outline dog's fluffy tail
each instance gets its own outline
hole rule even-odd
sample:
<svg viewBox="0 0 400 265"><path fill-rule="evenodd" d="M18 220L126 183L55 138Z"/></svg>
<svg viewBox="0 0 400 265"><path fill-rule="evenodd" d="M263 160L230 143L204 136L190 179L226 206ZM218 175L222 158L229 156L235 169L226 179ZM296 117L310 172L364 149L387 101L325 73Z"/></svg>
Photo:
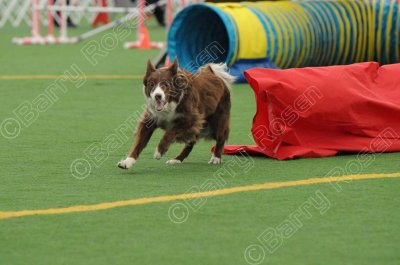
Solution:
<svg viewBox="0 0 400 265"><path fill-rule="evenodd" d="M209 67L213 73L223 81L228 88L229 89L231 89L232 86L236 79L237 78L229 74L227 65L224 63L215 64L217 63L211 63L207 65L206 64L206 68L208 65Z"/></svg>

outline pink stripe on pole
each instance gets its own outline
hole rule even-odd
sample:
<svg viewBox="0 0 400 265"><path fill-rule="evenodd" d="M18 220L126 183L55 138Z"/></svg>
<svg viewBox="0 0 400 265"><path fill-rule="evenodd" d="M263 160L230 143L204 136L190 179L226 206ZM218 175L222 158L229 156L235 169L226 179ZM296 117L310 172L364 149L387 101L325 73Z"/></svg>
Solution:
<svg viewBox="0 0 400 265"><path fill-rule="evenodd" d="M173 0L167 0L167 28L169 28L172 23L173 15Z"/></svg>
<svg viewBox="0 0 400 265"><path fill-rule="evenodd" d="M48 0L47 5L48 9L47 16L48 29L47 27L48 32L48 36L53 36L54 34L54 22L52 12L53 11L49 9L53 6L53 0Z"/></svg>
<svg viewBox="0 0 400 265"><path fill-rule="evenodd" d="M36 37L40 36L40 15L39 10L36 9L36 8L39 4L39 0L33 0L31 1L32 15L32 26L31 24L32 30L32 36Z"/></svg>

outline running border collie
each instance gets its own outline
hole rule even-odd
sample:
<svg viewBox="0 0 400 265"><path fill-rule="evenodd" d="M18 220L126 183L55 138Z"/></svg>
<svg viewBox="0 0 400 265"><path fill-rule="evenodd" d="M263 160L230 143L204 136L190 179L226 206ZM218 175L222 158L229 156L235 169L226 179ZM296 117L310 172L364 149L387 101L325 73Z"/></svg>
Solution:
<svg viewBox="0 0 400 265"><path fill-rule="evenodd" d="M129 169L135 164L140 154L148 143L154 131L158 128L162 128L165 132L156 149L153 157L157 160L164 156L173 142L184 143L184 148L176 157L166 162L168 164L175 164L182 163L189 155L197 141L201 138L216 141L216 146L208 164L220 164L222 151L230 130L229 126L231 102L230 97L230 88L236 79L227 72L226 64L208 64L202 67L194 74L180 68L176 58L171 66L157 69L148 61L146 73L143 80L145 97L147 105L141 119L137 124L134 143L127 158L118 162L117 167L124 169Z"/></svg>

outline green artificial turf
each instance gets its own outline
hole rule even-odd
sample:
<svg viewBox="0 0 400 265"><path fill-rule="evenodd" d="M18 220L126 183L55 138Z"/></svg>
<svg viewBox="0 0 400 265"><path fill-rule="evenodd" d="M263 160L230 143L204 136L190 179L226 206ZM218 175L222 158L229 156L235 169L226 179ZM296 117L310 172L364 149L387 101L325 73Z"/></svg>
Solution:
<svg viewBox="0 0 400 265"><path fill-rule="evenodd" d="M194 201L183 202L189 207L189 218L179 225L169 219L169 208L176 202L168 202L125 207L102 211L46 216L35 216L0 220L0 264L247 264L243 254L250 244L259 244L259 236L265 231L277 231L300 206L321 192L330 203L323 215L318 209L311 208L308 217L303 217L296 230L280 240L281 245L272 254L265 250L264 264L400 264L400 224L400 178L354 181L341 184L343 190L339 193L330 184L292 187L273 190L240 193L204 199L202 207L192 209ZM262 157L240 158L243 164L236 163L231 173L218 174L224 165L207 165L213 142L200 142L183 165L166 165L165 161L178 153L181 146L176 144L161 161L152 160L152 155L161 134L157 133L132 170L124 171L117 168L116 164L130 149L134 124L130 125L121 144L110 148L105 141L128 118L139 112L144 103L141 80L111 80L89 79L79 89L70 84L67 91L46 111L39 114L36 121L27 127L23 126L18 137L14 139L0 138L0 211L10 211L62 207L200 191L208 181L216 180L218 175L224 179L223 187L242 186L267 182L296 180L326 176L335 167L345 168L351 161L357 161L357 155L344 155L330 158L278 161ZM10 41L12 37L26 35L29 30L6 27L0 31L0 75L61 74L75 64L84 74L143 75L147 59L156 57L158 51L123 50L122 41L93 67L80 51L88 42L67 46L13 46ZM54 81L49 79L0 80L0 122L15 115L13 111L25 102L31 102ZM254 97L248 84L234 85L233 94L230 144L252 144L250 130L255 108ZM348 174L400 172L400 153L372 155L373 163ZM91 173L82 181L72 176L70 166L75 159L87 158L102 161L91 165ZM154 40L164 40L164 31L151 24L150 29ZM106 155L101 158L87 155L87 149L94 146L99 147ZM81 26L71 32L76 34L89 29ZM224 161L237 161L238 157L225 156ZM93 41L102 41L99 35ZM134 40L133 35L125 40ZM253 165L248 170L244 165Z"/></svg>

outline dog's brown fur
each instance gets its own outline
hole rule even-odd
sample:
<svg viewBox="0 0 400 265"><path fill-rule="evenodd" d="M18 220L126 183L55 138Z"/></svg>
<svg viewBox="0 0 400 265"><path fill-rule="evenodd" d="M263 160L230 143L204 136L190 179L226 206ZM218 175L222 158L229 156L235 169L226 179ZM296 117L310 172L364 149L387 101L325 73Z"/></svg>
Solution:
<svg viewBox="0 0 400 265"><path fill-rule="evenodd" d="M186 144L181 153L166 163L180 163L189 155L197 141L201 138L212 139L216 141L215 151L210 161L213 164L220 164L223 146L229 135L229 124L231 103L229 87L235 79L225 72L220 72L225 66L209 64L199 69L198 73L192 74L178 67L177 59L172 66L156 69L148 62L147 71L143 81L144 85L144 92L147 102L147 107L137 127L135 142L127 159L119 162L118 167L126 169L133 165L157 128L164 129L165 133L158 145L154 158L158 159L166 153L172 143L177 142ZM154 94L156 90L165 93L165 103L155 103ZM163 111L157 110L156 104L163 105ZM132 165L123 162L127 160L131 161Z"/></svg>

